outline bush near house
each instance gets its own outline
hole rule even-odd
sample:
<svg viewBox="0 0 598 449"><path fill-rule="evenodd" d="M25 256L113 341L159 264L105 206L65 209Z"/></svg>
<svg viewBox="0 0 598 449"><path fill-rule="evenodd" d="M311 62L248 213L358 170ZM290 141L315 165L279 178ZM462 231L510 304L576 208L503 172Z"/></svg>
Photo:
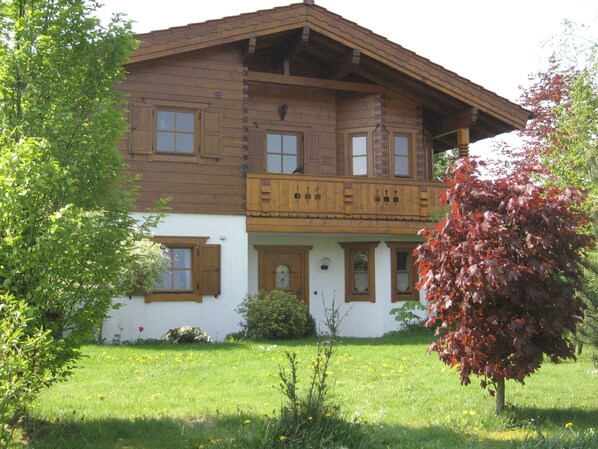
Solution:
<svg viewBox="0 0 598 449"><path fill-rule="evenodd" d="M277 290L267 292L262 291L257 294L249 294L239 306L236 311L242 315L243 319L240 325L245 338L252 340L283 340L315 335L315 321L311 316L305 304L293 295Z"/></svg>

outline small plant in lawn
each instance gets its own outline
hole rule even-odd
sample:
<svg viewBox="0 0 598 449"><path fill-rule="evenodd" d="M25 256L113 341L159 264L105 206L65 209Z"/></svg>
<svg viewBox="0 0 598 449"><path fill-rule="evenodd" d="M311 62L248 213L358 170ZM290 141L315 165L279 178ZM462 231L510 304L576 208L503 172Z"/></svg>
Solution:
<svg viewBox="0 0 598 449"><path fill-rule="evenodd" d="M175 344L205 343L209 343L212 341L210 336L205 332L198 328L193 327L189 326L182 326L182 327L171 329L166 333L164 337L167 342Z"/></svg>
<svg viewBox="0 0 598 449"><path fill-rule="evenodd" d="M350 311L350 308L341 316L340 310L340 306L337 306L335 299L337 298L334 294L331 305L327 308L324 296L322 300L324 308L324 319L323 323L327 330L327 335L331 340L335 340L339 336L341 324L348 315Z"/></svg>
<svg viewBox="0 0 598 449"><path fill-rule="evenodd" d="M341 412L341 406L330 397L329 370L340 325L346 314L342 317L334 299L329 309L324 302L325 316L324 323L328 329L327 339L318 343L316 356L311 365L311 376L309 386L303 390L299 390L299 362L297 354L285 351L287 368L279 367L278 376L280 380L279 389L283 396L283 400L278 417L267 420L260 436L254 440L255 446L261 448L278 447L282 444L290 448L309 448L348 447L356 448L367 447L365 443L367 435L358 423L349 421Z"/></svg>
<svg viewBox="0 0 598 449"><path fill-rule="evenodd" d="M283 396L283 400L278 417L267 420L262 430L262 435L254 441L259 441L256 447L265 448L280 447L281 443L287 448L309 448L350 447L354 448L367 447L365 443L367 435L358 423L349 421L341 412L340 405L330 398L329 369L334 349L334 340L330 339L323 343L319 343L316 356L311 366L312 370L309 386L303 390L299 390L299 361L296 353L285 352L288 368L279 367L280 390Z"/></svg>
<svg viewBox="0 0 598 449"><path fill-rule="evenodd" d="M395 315L395 319L399 324L399 330L407 332L421 328L425 320L425 319L413 312L417 311L424 311L427 309L420 302L412 301L408 301L400 307L391 309L390 314Z"/></svg>
<svg viewBox="0 0 598 449"><path fill-rule="evenodd" d="M315 321L310 316L306 305L294 296L279 290L275 290L268 292L261 291L255 295L248 295L236 310L244 318L240 325L246 338L252 340L281 340L305 337L315 334Z"/></svg>

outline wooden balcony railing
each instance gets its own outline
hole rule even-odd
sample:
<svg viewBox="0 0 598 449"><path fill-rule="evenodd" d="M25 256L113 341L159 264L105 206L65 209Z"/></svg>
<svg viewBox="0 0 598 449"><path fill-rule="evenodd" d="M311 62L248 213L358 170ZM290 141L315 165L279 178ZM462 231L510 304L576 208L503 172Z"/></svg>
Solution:
<svg viewBox="0 0 598 449"><path fill-rule="evenodd" d="M440 207L437 197L446 188L442 183L426 181L379 179L350 177L333 177L273 174L269 173L249 173L247 177L247 216L252 217L288 217L354 219L368 220L431 221Z"/></svg>

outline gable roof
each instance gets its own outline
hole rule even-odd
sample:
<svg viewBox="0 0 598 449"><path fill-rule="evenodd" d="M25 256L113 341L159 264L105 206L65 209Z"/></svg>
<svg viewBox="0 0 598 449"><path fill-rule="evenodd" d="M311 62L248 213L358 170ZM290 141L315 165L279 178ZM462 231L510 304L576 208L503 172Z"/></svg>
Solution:
<svg viewBox="0 0 598 449"><path fill-rule="evenodd" d="M467 79L357 24L314 4L312 0L306 0L301 3L198 23L137 35L142 45L131 55L130 64L255 38L259 41L261 37L307 27L313 31L360 53L373 67L384 68L397 77L389 82L396 84L408 81L415 91L433 90L438 99L449 99L462 107L471 107L480 111L479 117L488 131L472 137L473 141L503 132L524 128L526 123L532 116L531 112Z"/></svg>

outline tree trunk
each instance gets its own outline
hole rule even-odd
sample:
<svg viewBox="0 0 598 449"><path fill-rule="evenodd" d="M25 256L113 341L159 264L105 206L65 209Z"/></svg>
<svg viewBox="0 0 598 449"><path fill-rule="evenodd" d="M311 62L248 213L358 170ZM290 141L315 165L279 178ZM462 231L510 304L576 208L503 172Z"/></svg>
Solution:
<svg viewBox="0 0 598 449"><path fill-rule="evenodd" d="M496 385L497 389L496 394L496 414L500 414L504 411L505 407L505 380L502 376L496 380Z"/></svg>

